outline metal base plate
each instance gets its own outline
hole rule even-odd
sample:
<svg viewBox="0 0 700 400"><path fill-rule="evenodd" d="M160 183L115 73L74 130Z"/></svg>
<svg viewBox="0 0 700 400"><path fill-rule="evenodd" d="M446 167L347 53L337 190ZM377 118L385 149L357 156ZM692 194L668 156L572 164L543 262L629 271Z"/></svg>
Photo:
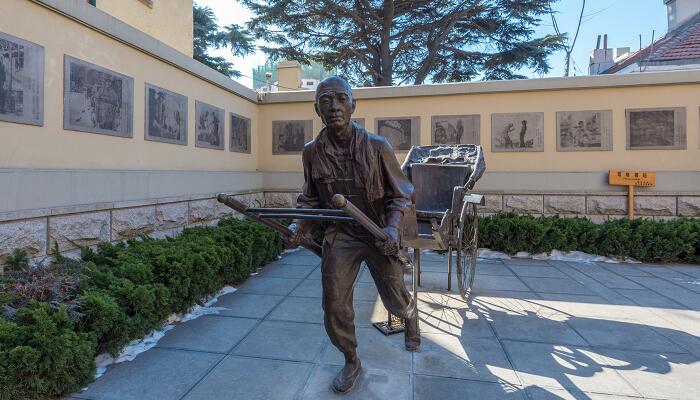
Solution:
<svg viewBox="0 0 700 400"><path fill-rule="evenodd" d="M373 326L386 336L387 336L399 333L404 332L405 328L403 320L400 325L396 325L390 326L386 320L382 322L377 322L372 324Z"/></svg>

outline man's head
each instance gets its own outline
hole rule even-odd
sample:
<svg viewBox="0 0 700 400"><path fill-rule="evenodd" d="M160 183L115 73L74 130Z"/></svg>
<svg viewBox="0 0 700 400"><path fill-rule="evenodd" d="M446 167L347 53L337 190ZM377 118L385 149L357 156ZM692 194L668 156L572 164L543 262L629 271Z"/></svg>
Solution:
<svg viewBox="0 0 700 400"><path fill-rule="evenodd" d="M344 130L349 126L352 113L355 111L356 104L352 94L350 85L343 79L335 76L331 76L321 81L317 88L316 93L315 109L317 113L331 132L339 132Z"/></svg>

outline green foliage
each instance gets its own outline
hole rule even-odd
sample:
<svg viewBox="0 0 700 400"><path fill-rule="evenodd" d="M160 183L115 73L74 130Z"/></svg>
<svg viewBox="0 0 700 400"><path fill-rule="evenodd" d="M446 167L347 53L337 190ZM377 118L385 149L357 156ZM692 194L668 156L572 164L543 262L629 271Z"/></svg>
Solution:
<svg viewBox="0 0 700 400"><path fill-rule="evenodd" d="M69 393L90 381L94 375L95 370L94 357L96 342L90 334L74 332L72 323L64 309L53 309L46 303L37 302L21 310L14 321L0 320L0 399L28 399L47 398Z"/></svg>
<svg viewBox="0 0 700 400"><path fill-rule="evenodd" d="M15 249L6 262L7 267L8 271L15 272L19 272L28 270L29 266L29 257L27 252L23 249Z"/></svg>
<svg viewBox="0 0 700 400"><path fill-rule="evenodd" d="M202 298L219 290L224 284L240 282L248 278L255 268L277 257L282 252L282 242L274 231L252 222L236 220L222 220L217 227L201 227L185 229L179 237L160 240L145 238L118 244L101 243L95 251L84 249L78 270L75 261L71 261L68 275L54 277L55 270L40 272L44 278L51 271L52 282L63 282L57 278L79 277L79 283L70 287L70 293L61 293L62 297L51 296L51 305L34 293L43 294L47 291L34 290L45 286L34 283L47 281L34 279L22 286L32 296L22 295L18 298L28 298L30 302L17 303L18 296L6 288L20 287L3 284L0 299L9 304L21 304L13 318L0 319L0 399L30 399L56 397L78 389L94 376L94 355L104 352L117 353L129 341L143 337L152 329L160 328L168 314L186 311ZM68 313L77 304L80 317L72 321Z"/></svg>
<svg viewBox="0 0 700 400"><path fill-rule="evenodd" d="M480 79L488 80L526 78L520 72L527 69L541 75L549 71L548 57L562 46L564 35L535 35L535 29L541 22L542 17L549 17L553 0L468 0L360 1L346 0L328 1L240 0L255 15L247 25L257 38L267 41L267 45L259 47L274 59L290 59L307 64L312 61L320 63L327 69L337 68L339 73L358 86L389 86L395 84L422 84L428 82L462 82Z"/></svg>
<svg viewBox="0 0 700 400"><path fill-rule="evenodd" d="M238 77L242 74L233 68L233 64L227 61L224 57L216 56L212 56L208 54L208 49L230 48L233 55L238 56L243 56L252 53L254 49L253 39L246 29L234 24L224 27L217 26L216 18L213 11L208 7L193 5L193 58L223 74L232 77Z"/></svg>
<svg viewBox="0 0 700 400"><path fill-rule="evenodd" d="M700 262L700 219L681 219L669 221L655 221L640 219L630 221L626 219L613 220L597 225L584 218L567 219L556 217L536 217L503 213L479 219L479 246L512 254L522 251L533 253L548 253L554 250L570 251L577 250L589 253L620 258L628 257L647 262L680 262L695 263Z"/></svg>

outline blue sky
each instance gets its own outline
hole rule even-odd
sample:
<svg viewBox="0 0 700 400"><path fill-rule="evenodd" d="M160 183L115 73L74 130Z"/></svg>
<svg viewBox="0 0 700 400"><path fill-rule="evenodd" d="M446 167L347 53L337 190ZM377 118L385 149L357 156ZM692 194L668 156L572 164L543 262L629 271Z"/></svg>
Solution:
<svg viewBox="0 0 700 400"><path fill-rule="evenodd" d="M662 0L587 0L582 27L573 52L571 75L587 75L589 54L595 47L597 35L607 33L609 47L631 47L633 51L639 49L639 35L642 34L642 43L645 47L650 43L654 30L656 39L665 34L667 29L666 10ZM195 0L197 4L211 7L215 11L220 25L227 25L233 23L241 24L250 19L250 12L233 0ZM559 0L554 6L559 27L562 32L571 32L572 39L581 9L582 0ZM232 57L226 48L211 53L228 58L244 75L252 75L252 68L265 62L266 56L260 53L244 57ZM550 59L551 70L547 77L564 76L564 53L560 52L552 55ZM551 20L548 16L536 30L538 35L542 35L555 32ZM236 80L248 87L252 87L252 78L242 77ZM526 75L534 78L539 76L528 71L521 71Z"/></svg>

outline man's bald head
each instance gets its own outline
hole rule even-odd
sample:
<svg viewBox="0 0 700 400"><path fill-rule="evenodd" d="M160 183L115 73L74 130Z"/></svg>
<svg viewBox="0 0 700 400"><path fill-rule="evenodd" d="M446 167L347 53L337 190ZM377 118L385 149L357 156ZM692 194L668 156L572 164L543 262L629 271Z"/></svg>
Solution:
<svg viewBox="0 0 700 400"><path fill-rule="evenodd" d="M331 76L322 80L319 84L316 90L316 101L323 93L334 92L343 92L352 98L352 91L351 87L347 81L339 77L335 76Z"/></svg>

